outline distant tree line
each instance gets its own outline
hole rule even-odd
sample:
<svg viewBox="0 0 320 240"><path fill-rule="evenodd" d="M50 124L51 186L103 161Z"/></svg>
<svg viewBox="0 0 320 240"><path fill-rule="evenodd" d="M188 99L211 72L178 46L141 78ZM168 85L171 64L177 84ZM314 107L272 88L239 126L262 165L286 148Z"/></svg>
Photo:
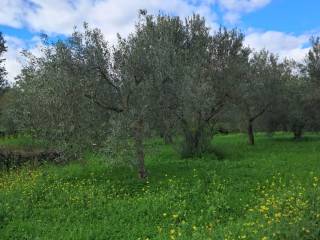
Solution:
<svg viewBox="0 0 320 240"><path fill-rule="evenodd" d="M51 43L45 38L41 57L35 57L29 52L24 52L27 62L13 87L8 91L6 105L2 108L1 123L3 128L30 134L36 138L43 139L63 152L67 158L77 158L85 151L95 147L106 147L109 153L117 155L124 153L122 158L135 154L134 160L141 178L146 177L147 173L144 162L145 148L145 139L151 136L161 136L167 145L178 139L183 157L198 156L210 150L210 142L216 132L247 131L249 145L254 145L254 128L271 133L275 131L292 131L295 138L301 138L304 131L318 131L320 127L320 39L315 37L311 39L312 48L303 64L289 59L282 60L266 50L256 51L244 45L244 34L235 29L229 30L223 27L212 33L201 16L194 15L183 20L178 17L162 15L154 16L140 10L139 18L134 31L126 38L119 37L116 45L110 47L99 29L92 29L84 23L84 31L75 30L70 38ZM7 49L0 37L0 56ZM0 67L0 79L2 84L5 70Z"/></svg>

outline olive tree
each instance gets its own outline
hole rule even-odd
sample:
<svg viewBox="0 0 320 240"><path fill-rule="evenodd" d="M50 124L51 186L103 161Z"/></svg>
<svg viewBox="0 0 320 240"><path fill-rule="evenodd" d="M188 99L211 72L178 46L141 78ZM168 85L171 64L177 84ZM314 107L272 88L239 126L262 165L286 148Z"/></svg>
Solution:
<svg viewBox="0 0 320 240"><path fill-rule="evenodd" d="M229 30L221 28L212 34L210 30L206 25L205 20L198 15L194 15L183 22L178 18L174 18L159 16L152 29L153 41L151 45L153 54L152 58L155 63L153 68L155 69L154 76L156 78L153 96L157 96L159 109L158 115L160 120L165 119L164 123L170 123L175 122L180 123L174 127L182 131L183 139L183 147L182 152L184 156L188 156L199 155L208 150L213 132L212 128L217 120L218 115L226 104L232 80L237 76L236 71L238 63L247 50L243 45L243 34L235 30L227 31Z"/></svg>
<svg viewBox="0 0 320 240"><path fill-rule="evenodd" d="M173 143L173 135L176 134L179 126L176 114L178 103L177 90L178 86L177 81L182 74L183 68L179 63L183 60L184 45L183 40L185 37L185 32L180 17L160 16L159 14L156 19L156 23L153 28L152 39L152 58L154 62L153 67L154 72L153 75L155 77L153 97L154 101L154 113L156 114L150 115L155 118L151 121L154 125L152 127L159 132L161 136L167 144Z"/></svg>
<svg viewBox="0 0 320 240"><path fill-rule="evenodd" d="M87 148L93 143L107 139L111 132L118 128L133 140L135 148L140 177L145 178L147 174L144 162L144 136L148 123L148 118L153 106L152 96L154 81L151 55L148 54L151 34L148 34L150 20L146 23L142 18L136 28L135 32L126 39L119 38L119 43L113 50L109 47L100 30L96 29L90 29L86 23L84 27L84 32L75 31L69 39L46 46L43 50L43 56L38 58L26 53L29 63L23 70L18 83L20 91L21 102L24 107L23 118L27 129L37 136L58 144L63 149L72 153L78 153ZM116 143L119 139L113 139Z"/></svg>
<svg viewBox="0 0 320 240"><path fill-rule="evenodd" d="M254 122L264 114L276 103L279 98L281 90L281 73L282 75L281 67L276 56L264 50L259 52L255 52L245 60L238 66L242 69L242 73L235 83L234 88L230 91L232 92L231 97L232 101L238 108L240 116L246 124L248 138L248 142L250 145L254 145Z"/></svg>
<svg viewBox="0 0 320 240"><path fill-rule="evenodd" d="M157 103L156 85L154 53L152 50L154 26L155 23L153 17L148 15L142 11L134 32L126 38L118 37L118 43L111 52L100 31L96 29L91 30L86 26L84 34L77 32L73 35L78 49L82 50L80 56L84 58L84 65L78 64L81 69L86 69L84 73L85 78L84 85L86 90L84 96L98 106L102 112L106 112L111 114L112 130L118 129L117 136L114 141L121 144L118 138L123 139L128 138L132 140L134 146L135 156L140 178L145 178L147 174L144 160L145 156L144 144L145 134L152 122Z"/></svg>
<svg viewBox="0 0 320 240"><path fill-rule="evenodd" d="M29 132L36 137L44 140L68 155L67 157L77 157L84 151L102 139L107 133L108 127L106 119L108 119L108 114L102 114L93 101L89 101L85 96L86 89L85 85L87 78L85 64L79 56L79 49L77 49L73 37L64 42L60 41L51 45L45 46L42 50L43 53L41 57L34 57L30 53L25 52L27 63L18 79L17 88L19 92L18 97L19 104L22 108L20 112L22 128ZM91 81L96 81L93 77Z"/></svg>
<svg viewBox="0 0 320 240"><path fill-rule="evenodd" d="M152 117L151 112L157 113L158 121L164 125L166 133L171 127L173 122L180 123L174 127L181 129L184 137L184 155L189 156L200 154L207 150L212 136L212 126L226 103L228 96L228 88L235 75L234 71L240 58L242 57L244 49L243 44L243 35L235 30L220 29L212 35L203 18L198 15L194 15L182 21L178 17L162 16L155 17L146 16L143 35L138 36L145 42L142 53L135 64L140 66L131 68L130 76L138 76L143 73L145 78L145 71L151 67L151 71L147 76L149 86L147 89L150 94L147 98L152 111L147 115ZM121 64L128 67L133 64Z"/></svg>
<svg viewBox="0 0 320 240"><path fill-rule="evenodd" d="M320 37L312 37L311 39L311 43L312 47L310 50L306 59L306 71L307 77L310 81L309 87L311 88L308 91L309 100L312 104L313 105L309 107L310 111L312 107L312 112L310 116L311 117L312 125L315 127L311 130L319 130L320 128L320 114L318 109L320 105Z"/></svg>
<svg viewBox="0 0 320 240"><path fill-rule="evenodd" d="M244 50L243 43L243 34L235 30L220 29L212 35L203 18L196 15L186 20L184 27L185 31L184 42L181 55L181 60L177 63L181 69L180 74L176 81L177 85L176 89L177 93L177 109L176 113L183 131L186 156L201 154L208 149L213 133L212 128L216 121L219 114L227 103L231 83L234 78L237 64L242 55Z"/></svg>
<svg viewBox="0 0 320 240"><path fill-rule="evenodd" d="M307 70L309 75L311 79L317 86L319 89L320 83L320 37L312 37L311 40L312 47L309 52L307 58Z"/></svg>
<svg viewBox="0 0 320 240"><path fill-rule="evenodd" d="M283 68L283 76L282 81L284 90L280 96L280 100L275 107L274 105L272 110L278 115L278 120L282 125L286 124L286 130L292 132L295 139L301 139L304 129L310 126L311 122L312 108L313 110L311 99L309 95L311 88L310 82L306 76L303 71L303 65L293 60L286 59L282 64Z"/></svg>
<svg viewBox="0 0 320 240"><path fill-rule="evenodd" d="M309 76L306 74L304 65L293 60L286 59L279 64L281 73L281 80L277 87L277 95L275 95L276 103L272 105L263 117L263 121L267 126L268 131L271 132L278 130L289 131L293 132L294 139L299 139L302 137L304 130L316 130L319 126L317 122L317 110L314 95L313 97L314 88Z"/></svg>
<svg viewBox="0 0 320 240"><path fill-rule="evenodd" d="M181 22L178 17L146 15L146 12L142 11L134 32L124 39L120 37L114 53L114 71L121 83L119 94L122 103L121 112L121 118L131 135L134 142L140 177L144 178L147 173L144 164L144 140L146 136L146 132L152 130L159 130L163 135L166 142L170 142L171 140L175 116L176 102L175 90L176 78L179 68L176 68L181 44L182 34Z"/></svg>

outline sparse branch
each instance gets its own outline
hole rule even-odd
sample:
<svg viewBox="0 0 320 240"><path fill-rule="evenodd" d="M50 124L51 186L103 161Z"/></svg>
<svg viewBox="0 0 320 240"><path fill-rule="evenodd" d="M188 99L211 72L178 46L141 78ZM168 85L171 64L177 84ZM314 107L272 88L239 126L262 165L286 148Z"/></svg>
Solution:
<svg viewBox="0 0 320 240"><path fill-rule="evenodd" d="M106 110L115 112L120 113L124 111L124 109L123 108L119 108L114 106L110 106L105 104L98 100L94 97L90 95L86 94L85 93L85 97L91 100L100 107Z"/></svg>
<svg viewBox="0 0 320 240"><path fill-rule="evenodd" d="M262 115L268 110L271 105L271 103L267 103L269 104L265 105L265 107L259 112L255 115L248 120L252 122L253 121Z"/></svg>
<svg viewBox="0 0 320 240"><path fill-rule="evenodd" d="M209 115L205 120L207 122L208 122L213 118L223 109L224 105L224 103L220 103L222 104L218 104L214 109L213 107Z"/></svg>
<svg viewBox="0 0 320 240"><path fill-rule="evenodd" d="M97 67L97 68L103 79L113 88L120 94L121 92L119 87L114 84L103 70L100 65L98 66Z"/></svg>
<svg viewBox="0 0 320 240"><path fill-rule="evenodd" d="M209 116L204 120L207 122L208 122L218 114L223 108L225 106L226 98L229 98L229 96L230 95L226 94L225 95L221 101L214 107L212 108L210 113Z"/></svg>

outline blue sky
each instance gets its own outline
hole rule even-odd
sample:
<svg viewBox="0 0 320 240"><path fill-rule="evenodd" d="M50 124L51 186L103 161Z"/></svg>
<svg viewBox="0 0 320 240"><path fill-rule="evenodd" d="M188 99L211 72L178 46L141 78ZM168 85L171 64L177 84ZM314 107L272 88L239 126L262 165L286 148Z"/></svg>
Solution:
<svg viewBox="0 0 320 240"><path fill-rule="evenodd" d="M309 31L316 31L320 29L320 18L319 14L320 8L320 0L275 0L260 10L244 16L242 19L243 23L242 26L247 27L260 28L264 30L270 30L279 31L297 34L303 34Z"/></svg>
<svg viewBox="0 0 320 240"><path fill-rule="evenodd" d="M125 37L133 29L137 16L138 9L147 9L149 13L163 12L184 17L190 15L195 12L200 14L206 18L209 26L214 30L220 25L239 28L247 35L245 43L258 50L264 48L276 53L282 58L289 57L302 61L309 48L309 39L311 35L320 35L320 19L319 14L320 0L53 0L0 0L0 31L4 33L9 50L6 56L7 60L6 65L9 73L8 78L12 81L21 69L21 60L20 51L27 48L36 55L40 54L39 48L41 44L39 38L41 32L48 34L52 38L63 38L71 34L74 26L81 25L84 21L88 22L91 26L100 28L108 40L113 43L118 32Z"/></svg>

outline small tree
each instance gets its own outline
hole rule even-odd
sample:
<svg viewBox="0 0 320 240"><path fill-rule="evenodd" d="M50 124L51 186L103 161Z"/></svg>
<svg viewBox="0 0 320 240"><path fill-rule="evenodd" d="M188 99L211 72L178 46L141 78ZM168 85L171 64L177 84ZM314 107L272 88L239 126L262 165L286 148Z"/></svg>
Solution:
<svg viewBox="0 0 320 240"><path fill-rule="evenodd" d="M306 61L307 78L309 78L310 82L309 87L311 88L308 90L309 106L309 112L312 111L311 115L310 115L313 127L312 131L313 130L319 130L320 128L320 114L319 110L320 102L320 37L312 37L311 40L312 47L309 52Z"/></svg>
<svg viewBox="0 0 320 240"><path fill-rule="evenodd" d="M295 139L299 139L302 137L304 128L310 123L310 115L308 110L310 101L308 94L310 90L310 86L308 81L308 77L302 73L302 65L299 64L292 60L290 61L286 61L284 62L286 70L285 85L285 92L283 95L281 104L283 112L287 115L283 116L288 125L288 130L291 130L293 134Z"/></svg>
<svg viewBox="0 0 320 240"><path fill-rule="evenodd" d="M276 103L279 98L281 82L281 69L277 57L264 50L253 53L252 57L246 62L245 60L240 66L243 74L241 76L235 83L231 97L234 104L238 107L241 117L245 121L247 129L248 141L249 145L254 145L254 127L253 125L256 120L269 110L272 105Z"/></svg>
<svg viewBox="0 0 320 240"><path fill-rule="evenodd" d="M88 100L85 96L86 90L86 80L95 81L94 75L89 74L83 60L80 56L80 51L75 43L76 38L71 38L64 42L60 41L52 45L46 45L43 49L43 57L35 57L26 51L25 53L28 63L22 70L17 83L18 98L17 100L22 109L20 110L21 122L22 128L38 138L46 140L52 146L65 153L67 158L77 158L86 150L91 148L93 144L99 143L104 140L108 130L108 113L103 114L95 103Z"/></svg>
<svg viewBox="0 0 320 240"><path fill-rule="evenodd" d="M169 50L178 50L176 45L173 44L176 37L179 33L180 22L179 18L160 15L156 18L142 11L134 33L126 39L119 38L119 42L114 54L115 64L114 69L122 84L121 95L123 106L122 118L126 121L132 136L135 143L135 149L138 162L140 178L144 178L147 173L144 164L144 145L145 133L150 127L154 129L160 129L166 139L170 138L172 123L175 100L172 94L173 77L170 64L175 60L170 59L175 54Z"/></svg>
<svg viewBox="0 0 320 240"><path fill-rule="evenodd" d="M308 54L307 61L307 70L310 77L313 83L319 88L320 88L320 37L312 37L311 40L312 47L309 52Z"/></svg>
<svg viewBox="0 0 320 240"><path fill-rule="evenodd" d="M177 79L177 116L180 122L184 137L184 155L187 156L199 155L208 150L213 133L212 128L217 120L218 115L222 110L226 104L229 96L231 83L234 78L237 64L244 51L243 42L244 35L235 30L228 31L222 28L211 36L203 18L196 15L186 21L185 26L185 36L181 60L179 62L181 71L180 75Z"/></svg>
<svg viewBox="0 0 320 240"><path fill-rule="evenodd" d="M277 130L280 126L282 130L288 131L292 131L295 139L300 139L302 136L305 129L315 130L317 125L316 116L318 112L314 105L314 99L312 95L313 89L309 76L304 72L305 66L292 60L285 59L279 66L282 73L281 80L279 86L279 92L276 103L271 106L264 117L264 121L267 125L270 132Z"/></svg>

